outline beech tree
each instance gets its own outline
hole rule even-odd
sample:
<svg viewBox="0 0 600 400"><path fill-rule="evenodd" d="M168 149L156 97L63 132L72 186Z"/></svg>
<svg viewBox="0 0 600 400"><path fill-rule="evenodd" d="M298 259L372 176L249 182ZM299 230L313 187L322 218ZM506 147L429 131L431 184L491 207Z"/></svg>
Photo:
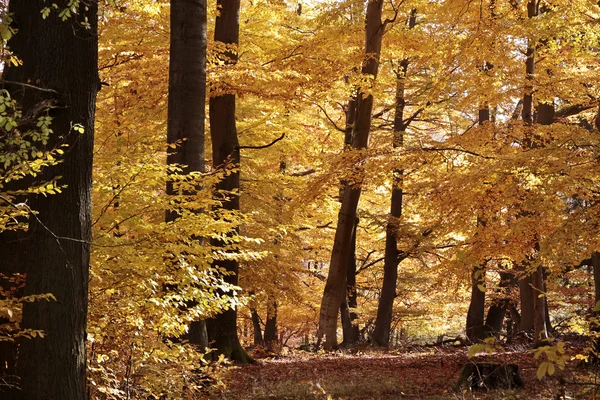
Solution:
<svg viewBox="0 0 600 400"><path fill-rule="evenodd" d="M189 182L186 188L176 188L172 180L167 181L167 194L174 195L181 191L188 195L192 195L200 189L197 176L189 175L191 173L204 173L205 164L205 119L206 93L207 7L206 0L173 0L171 4L170 17L171 32L170 36L169 93L167 135L168 148L167 164L174 167L183 167L182 175L188 175ZM190 324L188 337L191 343L199 346L203 349L208 347L208 339L204 320L197 320ZM166 214L166 222L174 221L180 214L174 210L168 210ZM198 239L201 245L204 239Z"/></svg>
<svg viewBox="0 0 600 400"><path fill-rule="evenodd" d="M22 66L12 63L6 65L2 77L3 85L21 105L23 114L30 116L29 126L39 123L38 118L52 118L52 133L48 138L46 150L67 145L61 162L46 169L42 178L56 184L52 196L28 195L26 201L30 208L28 228L22 235L19 244L4 240L1 246L3 255L16 251L21 254L3 265L3 272L17 272L26 274L24 292L26 296L52 295L56 301L38 301L24 304L21 328L43 331L43 337L19 341L16 372L19 378L18 387L10 387L2 398L25 399L84 399L86 394L86 333L91 231L92 154L94 135L94 119L96 94L100 86L98 75L97 2L78 7L60 3L57 10L50 10L46 1L12 0L9 9L15 34L9 41L10 50L22 61ZM10 140L11 136L24 132L28 125L5 129L1 140Z"/></svg>
<svg viewBox="0 0 600 400"><path fill-rule="evenodd" d="M236 95L224 87L217 87L215 82L211 93L209 110L212 147L213 168L226 171L224 178L217 184L216 189L221 202L223 210L240 211L240 174L239 170L240 158L240 149L236 126ZM218 15L215 22L215 30L214 37L218 47L218 59L226 65L236 64L238 57L240 0L218 0L217 5ZM247 354L240 344L237 331L237 309L232 307L206 322L209 340L214 342L214 346L219 354L223 354L230 359L243 363L251 361ZM237 285L239 270L239 260L225 258L215 261L215 265L226 272L225 281L233 285ZM226 243L227 237L211 239L211 244L216 247ZM239 234L239 228L225 235L230 236Z"/></svg>
<svg viewBox="0 0 600 400"><path fill-rule="evenodd" d="M346 183L343 188L343 195L340 208L329 270L321 304L319 327L319 338L325 336L324 348L331 349L337 346L337 320L339 308L342 302L346 285L346 270L352 233L356 218L356 212L361 193L360 180L360 172L355 176L355 181ZM361 72L365 76L376 80L379 65L379 58L381 51L381 44L385 25L382 20L383 1L376 0L368 2L366 14L365 33L365 57ZM371 126L371 121L373 105L373 95L365 93L366 88L361 88L357 97L357 109L352 140L352 148L358 150L367 148Z"/></svg>

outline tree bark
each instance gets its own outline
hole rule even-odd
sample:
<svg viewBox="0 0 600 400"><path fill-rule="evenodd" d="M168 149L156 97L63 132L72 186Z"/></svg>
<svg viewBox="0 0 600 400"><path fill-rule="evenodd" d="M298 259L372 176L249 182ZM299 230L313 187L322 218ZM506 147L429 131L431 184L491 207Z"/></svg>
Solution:
<svg viewBox="0 0 600 400"><path fill-rule="evenodd" d="M386 226L386 237L384 257L384 272L382 289L379 301L373 337L374 344L388 347L390 343L390 332L393 313L393 303L396 296L396 289L398 273L398 266L401 260L405 259L406 255L398 251L397 244L397 238L400 219L402 215L403 189L403 170L395 169L392 174L392 187L390 212ZM394 149L402 147L405 133L407 127L404 120L406 75L407 75L409 60L403 59L396 77L396 95L392 145ZM414 9L409 20L409 27L414 28L416 17Z"/></svg>
<svg viewBox="0 0 600 400"><path fill-rule="evenodd" d="M267 347L271 347L278 341L277 332L277 319L278 305L275 300L269 299L269 303L267 307L267 317L265 325L264 336L264 342Z"/></svg>
<svg viewBox="0 0 600 400"><path fill-rule="evenodd" d="M481 286L485 284L485 265L480 265L473 269L471 277L472 278L471 291L471 300L467 315L466 333L469 341L476 342L484 338L485 330L484 318L485 314L485 291L481 289Z"/></svg>
<svg viewBox="0 0 600 400"><path fill-rule="evenodd" d="M217 170L227 168L227 165L240 166L240 151L235 119L236 97L232 92L211 97L209 104L210 131L212 142L213 168ZM244 363L252 361L240 344L237 332L237 311L234 307L207 321L208 337L216 349L217 354L222 354L236 362ZM214 40L223 44L237 46L239 42L239 22L240 0L217 0L218 15L216 18ZM239 170L237 169L229 173L217 184L216 189L218 193L228 192L228 198L222 200L222 206L225 210L240 211L240 203L238 191L240 187L240 177ZM219 260L214 263L216 267L221 268L230 273L223 278L228 284L238 285L239 262L234 260ZM234 64L237 60L238 54L236 49L217 54L219 58L227 64ZM219 239L212 239L210 244L216 247L225 245ZM240 232L237 228L231 234L236 235Z"/></svg>
<svg viewBox="0 0 600 400"><path fill-rule="evenodd" d="M260 318L256 309L255 308L251 308L251 317L253 325L253 332L254 346L264 346L264 342L262 332L260 321Z"/></svg>
<svg viewBox="0 0 600 400"><path fill-rule="evenodd" d="M485 324L485 336L498 336L501 331L506 313L510 306L510 300L504 297L503 298L493 303L489 308ZM517 283L512 274L504 272L500 272L500 281L499 288L506 288Z"/></svg>
<svg viewBox="0 0 600 400"><path fill-rule="evenodd" d="M534 328L534 295L531 276L524 276L519 280L520 298L520 306L521 310L519 330L523 332L533 332Z"/></svg>
<svg viewBox="0 0 600 400"><path fill-rule="evenodd" d="M360 176L354 184L348 183L343 191L342 203L338 216L338 220L328 275L320 309L319 338L325 337L324 348L329 350L337 346L337 323L338 311L344 295L346 270L346 262L350 248L350 242L358 204L361 195ZM379 65L379 60L383 31L383 25L381 20L383 0L376 0L368 2L366 17L366 55L362 70L362 74L376 79ZM357 117L353 132L352 148L357 149L367 148L370 130L373 101L373 96L369 94L363 97L363 89L357 99Z"/></svg>
<svg viewBox="0 0 600 400"><path fill-rule="evenodd" d="M207 7L206 0L172 0L170 15L170 50L167 140L169 146L167 152L167 164L184 166L183 174L194 172L204 172L205 166L204 156L206 89ZM209 347L205 321L200 320L191 322L187 340L201 349ZM166 211L165 222L170 222L180 217L176 211ZM173 182L168 180L166 192L169 196L178 193L173 186ZM199 239L201 244L204 239Z"/></svg>
<svg viewBox="0 0 600 400"><path fill-rule="evenodd" d="M357 218L354 225L351 241L351 249L349 253L349 257L347 266L346 285L346 295L341 306L341 316L343 332L343 344L349 346L358 343L359 337L359 326L353 322L358 318L357 312L351 310L357 308L356 274L356 232L358 224L358 218Z"/></svg>
<svg viewBox="0 0 600 400"><path fill-rule="evenodd" d="M591 264L593 269L594 283L594 306L592 316L592 321L590 325L590 331L598 334L600 331L600 322L599 324L600 312L597 310L600 305L600 252L594 252L591 257ZM600 337L595 337L592 342L590 357L593 363L598 364L600 357Z"/></svg>
<svg viewBox="0 0 600 400"><path fill-rule="evenodd" d="M472 271L471 276L471 299L467 315L466 328L467 339L472 342L476 342L482 340L485 335L485 325L484 321L485 313L485 287L486 265L484 264L475 266ZM478 114L479 119L478 122L481 127L490 120L489 105L481 105ZM485 228L485 218L481 215L484 211L480 211L480 214L477 219L477 229ZM482 69L486 69L487 64L484 62Z"/></svg>
<svg viewBox="0 0 600 400"><path fill-rule="evenodd" d="M59 106L50 110L53 131L47 148L53 148L65 143L69 146L62 157L63 162L44 170L43 178L48 180L60 176L59 184L67 185L60 193L46 197L30 196L26 201L38 214L29 218L29 230L24 233L17 257L5 259L3 264L14 264L8 268L27 274L24 296L51 293L57 301L39 301L24 304L21 328L43 330L46 337L20 340L16 370L21 388L2 393L2 399L44 399L61 400L84 399L86 391L86 351L85 347L91 230L91 194L95 101L100 82L98 77L97 2L90 2L85 9L81 6L78 14L63 23L55 12L43 20L39 11L48 4L41 0L11 0L9 10L14 19L13 27L18 30L9 43L10 48L23 62L22 66L5 65L3 79L14 82L33 83L38 87L55 90L57 94L16 84L4 86L20 104L25 113L42 102L52 99L59 102ZM73 129L73 123L84 126L83 135ZM11 243L1 243L2 253L11 248ZM85 17L90 22L89 30L82 27Z"/></svg>

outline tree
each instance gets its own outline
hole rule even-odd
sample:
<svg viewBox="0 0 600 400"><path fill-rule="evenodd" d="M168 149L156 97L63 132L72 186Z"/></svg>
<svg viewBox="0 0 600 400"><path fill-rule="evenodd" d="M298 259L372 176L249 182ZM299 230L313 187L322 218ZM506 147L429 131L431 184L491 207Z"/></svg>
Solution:
<svg viewBox="0 0 600 400"><path fill-rule="evenodd" d="M224 177L216 186L217 196L226 196L219 199L223 210L234 211L240 211L240 175L239 171L240 159L240 149L236 126L236 95L222 87L218 89L214 83L209 105L210 127L212 146L213 168L227 171ZM235 64L238 57L240 0L219 0L217 3L218 15L216 19L214 39L219 47L218 58L226 65ZM231 308L207 321L207 328L209 340L214 342L217 352L235 361L243 363L251 361L239 342L237 330L237 312L236 308ZM225 258L215 261L215 266L226 271L225 281L233 285L238 285L239 260ZM211 240L211 245L218 246L225 244L227 238L215 238ZM239 234L239 228L226 235L230 236Z"/></svg>
<svg viewBox="0 0 600 400"><path fill-rule="evenodd" d="M331 349L337 346L337 323L338 311L343 299L345 288L348 255L350 250L351 237L356 217L356 212L361 193L360 182L360 172L357 171L354 182L349 182L344 186L342 202L338 216L338 220L327 280L321 305L319 327L319 338L325 336L324 348ZM381 44L385 25L382 21L382 15L383 1L375 0L368 3L366 12L365 41L365 57L361 72L367 79L376 79L379 66L379 58L381 51ZM373 105L373 95L365 93L368 88L362 87L358 94L356 120L353 131L352 147L356 150L365 149L368 145Z"/></svg>
<svg viewBox="0 0 600 400"><path fill-rule="evenodd" d="M373 337L375 343L382 346L389 346L390 332L392 319L393 303L396 296L396 289L398 274L398 265L409 255L398 250L397 238L399 231L399 225L402 214L403 188L403 170L395 169L392 174L392 188L389 220L386 225L386 235L384 265L384 274L381 295L379 301L377 315ZM404 58L399 64L396 74L396 92L392 147L397 150L403 146L405 132L409 124L420 112L409 118L405 118L406 96L406 82L409 63L409 58ZM408 29L414 28L416 24L416 9L412 9L408 21Z"/></svg>
<svg viewBox="0 0 600 400"><path fill-rule="evenodd" d="M169 146L167 160L167 164L174 167L179 166L183 168L182 175L204 172L204 164L206 76L206 56L207 40L206 36L207 18L207 7L206 0L173 0L171 4L170 25L171 29L170 42L169 89L167 140ZM203 349L208 347L208 341L205 322L200 320L191 323L188 337L191 343ZM193 183L198 179L190 175L191 187L197 190L184 190L186 195L192 195L201 188ZM167 183L167 194L174 195L181 189L174 187L174 182L170 179ZM168 210L166 214L166 222L173 221L181 215L174 210ZM203 239L199 239L199 244L203 244Z"/></svg>
<svg viewBox="0 0 600 400"><path fill-rule="evenodd" d="M10 48L22 62L23 66L7 65L3 75L4 85L20 103L24 113L30 113L45 102L55 106L49 108L48 115L53 118L52 128L53 132L48 142L48 148L55 148L65 144L69 146L62 162L44 171L44 179L55 182L61 192L51 196L29 196L27 201L33 213L29 220L29 227L20 245L21 257L17 257L12 264L15 270L26 273L25 295L53 294L57 301L26 303L23 308L22 328L43 330L45 337L21 341L18 354L17 374L20 379L20 387L3 396L18 399L84 399L86 391L86 328L91 230L92 151L93 147L95 100L100 84L98 76L97 3L91 2L85 6L61 8L55 12L50 12L45 1L25 1L15 0L10 2L9 10L14 20L12 27L18 32L9 42ZM51 13L39 14L46 9ZM1 247L12 245L4 242Z"/></svg>

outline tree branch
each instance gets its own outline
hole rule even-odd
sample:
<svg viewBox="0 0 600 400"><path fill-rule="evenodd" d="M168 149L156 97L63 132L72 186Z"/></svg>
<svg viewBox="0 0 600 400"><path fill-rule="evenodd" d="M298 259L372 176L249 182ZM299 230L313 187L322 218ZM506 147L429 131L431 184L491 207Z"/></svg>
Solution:
<svg viewBox="0 0 600 400"><path fill-rule="evenodd" d="M241 150L244 149L254 149L252 150L259 149L264 149L270 147L285 138L285 133L283 133L280 137L265 145L257 146L237 146L237 149Z"/></svg>
<svg viewBox="0 0 600 400"><path fill-rule="evenodd" d="M317 103L314 103L324 114L328 120L334 127L337 130L345 133L345 129L342 128L338 126L336 122L332 120L332 119L327 112L322 106Z"/></svg>

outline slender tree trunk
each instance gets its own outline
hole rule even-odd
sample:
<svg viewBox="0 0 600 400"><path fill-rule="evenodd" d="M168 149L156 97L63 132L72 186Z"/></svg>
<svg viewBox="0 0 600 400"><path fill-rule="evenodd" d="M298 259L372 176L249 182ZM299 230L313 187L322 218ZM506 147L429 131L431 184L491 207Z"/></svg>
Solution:
<svg viewBox="0 0 600 400"><path fill-rule="evenodd" d="M356 274L356 259L355 255L356 249L356 232L358 224L358 217L354 224L351 242L351 249L349 256L347 267L346 284L346 295L341 306L341 316L343 332L343 344L347 346L358 343L359 337L359 328L354 322L358 317L356 312L350 310L357 307Z"/></svg>
<svg viewBox="0 0 600 400"><path fill-rule="evenodd" d="M213 167L217 169L223 169L229 164L239 168L240 160L240 152L235 119L236 97L232 92L211 97L209 107L210 128L212 143ZM240 344L237 332L237 311L234 307L207 321L208 336L218 354L222 354L235 361L243 363L252 361ZM239 22L240 0L217 0L218 13L215 24L215 41L225 44L237 46L239 42ZM240 186L240 178L238 169L228 173L217 185L217 192L229 192L229 199L222 199L222 207L227 210L240 211L240 202L238 193ZM239 263L233 260L220 260L215 262L215 266L223 269L230 273L223 278L227 283L238 285ZM238 54L236 48L218 55L225 64L234 64L237 60ZM211 239L211 246L223 246L222 242L217 239ZM239 234L237 228L232 234Z"/></svg>
<svg viewBox="0 0 600 400"><path fill-rule="evenodd" d="M374 343L380 346L389 346L390 333L393 311L393 303L396 296L396 291L399 262L407 256L399 252L397 246L397 238L400 219L402 215L403 189L403 171L396 169L392 175L392 188L390 212L386 226L386 237L384 257L384 272L382 289L379 301L373 337ZM405 59L400 62L400 68L396 74L396 95L392 145L394 149L402 147L405 133L407 127L404 120L406 75L407 75L409 60ZM413 28L416 21L416 11L412 10L409 22L409 28Z"/></svg>
<svg viewBox="0 0 600 400"><path fill-rule="evenodd" d="M69 146L63 157L63 162L44 171L44 180L62 176L58 183L66 186L61 193L45 197L31 197L27 199L28 205L39 214L29 218L29 230L24 233L16 255L3 260L12 270L27 273L24 296L51 293L57 301L39 301L24 304L21 328L43 330L46 337L20 340L16 370L21 388L2 393L2 399L40 399L65 400L84 399L86 391L86 351L85 347L91 230L91 187L95 102L99 86L97 52L97 2L91 2L69 21L62 22L55 12L43 20L39 11L48 4L41 0L11 0L9 10L14 19L13 27L19 31L9 42L10 49L24 62L22 66L5 65L3 79L14 82L33 83L39 87L55 90L56 94L15 84L4 86L20 104L25 114L43 102L51 100L59 102L59 106L48 112L53 118L49 149L64 143ZM73 124L81 124L84 128L83 135L73 129ZM2 253L11 248L11 243L1 243ZM80 24L86 18L90 24L89 29L84 29Z"/></svg>
<svg viewBox="0 0 600 400"><path fill-rule="evenodd" d="M532 286L534 298L534 338L537 344L543 344L548 340L549 316L547 305L545 277L545 272L543 266L538 266L532 276ZM537 122L539 125L546 126L551 125L555 116L554 104L550 103L541 103L536 106ZM540 245L539 238L536 237L535 249L536 255L540 250Z"/></svg>
<svg viewBox="0 0 600 400"><path fill-rule="evenodd" d="M347 184L343 192L342 204L338 216L338 220L327 280L321 305L318 338L325 337L324 347L329 350L337 346L337 323L338 311L344 295L346 276L346 262L350 248L350 242L358 204L361 193L360 185ZM383 25L381 20L383 0L375 0L369 2L367 6L366 25L366 56L362 69L362 74L376 78L378 70L383 30ZM357 98L357 116L354 128L352 145L354 149L362 149L367 148L370 130L373 101L373 96L369 94L363 97L362 92ZM360 183L359 177L355 183Z"/></svg>
<svg viewBox="0 0 600 400"><path fill-rule="evenodd" d="M356 282L356 231L358 224L358 217L354 223L351 241L351 248L348 257L346 280L346 293L340 306L340 310L343 334L343 345L347 346L357 343L359 338L359 331L358 326L352 323L357 317L356 313L350 311L350 307L357 307L357 299L355 286ZM348 108L346 112L346 123L344 141L344 151L351 150L352 146L353 131L356 120L358 88L353 87L351 96L348 102ZM343 198L343 191L347 186L347 182L342 180L340 192L340 203Z"/></svg>
<svg viewBox="0 0 600 400"><path fill-rule="evenodd" d="M544 284L542 267L540 265L526 281L524 277L520 286L522 291L521 296L522 309L521 320L521 326L522 330L529 330L531 323L529 312L530 303L532 303L532 313L534 340L538 343L547 339L547 330L545 318L546 311L544 298L539 296L545 292L543 290ZM533 83L536 71L536 43L530 37L526 53L526 83L525 92L523 98L523 104L522 117L523 121L529 128L524 139L524 147L529 148L535 148L537 145L535 141L535 135L533 131L534 119L533 111L534 107L533 94L534 90ZM545 105L538 105L537 110L538 116L538 120L547 124L552 123L553 111L553 106L551 114ZM527 5L528 13L528 18L531 19L539 15L539 2L535 0L530 0ZM539 252L539 238L536 238L536 242L534 248L535 253ZM527 287L526 286L531 286L531 293ZM541 117L540 112L544 114Z"/></svg>
<svg viewBox="0 0 600 400"><path fill-rule="evenodd" d="M171 26L170 42L169 89L168 109L167 143L176 147L168 146L167 162L170 166L176 164L185 166L182 173L204 172L204 156L206 88L207 8L206 0L171 0L170 28ZM187 339L202 350L209 347L205 321L201 320L191 322ZM180 215L175 211L166 211L166 222L174 221ZM167 194L172 195L177 193L172 181L167 181ZM199 239L201 244L204 239Z"/></svg>
<svg viewBox="0 0 600 400"><path fill-rule="evenodd" d="M467 315L466 328L467 339L472 342L476 342L482 340L485 335L485 326L484 322L485 312L485 291L486 265L484 264L475 266L471 274L471 297L470 304ZM488 105L480 106L478 114L479 118L478 124L481 126L489 122L490 114ZM485 228L485 218L480 214L477 219L477 229ZM482 69L486 69L487 64L484 62ZM482 209L481 213L485 212Z"/></svg>

